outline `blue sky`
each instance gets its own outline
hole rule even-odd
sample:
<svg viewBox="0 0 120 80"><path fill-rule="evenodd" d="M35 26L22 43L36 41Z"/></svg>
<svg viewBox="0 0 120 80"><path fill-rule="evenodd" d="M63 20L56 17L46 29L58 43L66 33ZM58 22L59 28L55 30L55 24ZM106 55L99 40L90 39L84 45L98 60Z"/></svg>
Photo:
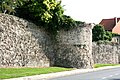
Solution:
<svg viewBox="0 0 120 80"><path fill-rule="evenodd" d="M96 24L100 22L102 20L100 19L107 18L120 17L120 0L62 0L62 5L66 5L64 6L65 12L64 14L71 16L73 19L81 21L84 21L88 23L96 23Z"/></svg>

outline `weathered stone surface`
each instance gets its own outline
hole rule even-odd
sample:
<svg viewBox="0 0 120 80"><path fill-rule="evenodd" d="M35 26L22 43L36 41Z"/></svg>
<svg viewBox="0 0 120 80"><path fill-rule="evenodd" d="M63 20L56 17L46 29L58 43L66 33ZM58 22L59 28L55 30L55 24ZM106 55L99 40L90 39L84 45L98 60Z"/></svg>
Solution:
<svg viewBox="0 0 120 80"><path fill-rule="evenodd" d="M51 40L49 36L43 29L39 29L39 27L35 25L34 24L20 18L8 15L0 14L0 67L5 67L3 66L12 67L26 66L29 67L49 67L51 59L53 58L53 56L54 55L50 56L47 54L51 53L52 55L53 51L53 49Z"/></svg>
<svg viewBox="0 0 120 80"><path fill-rule="evenodd" d="M57 53L56 51L55 58L55 65L60 66L68 67L81 68L92 68L93 66L93 62L92 53L91 55L92 51L92 26L88 24L84 24L84 26L80 26L71 30L67 31L60 31L57 37L58 43L56 49Z"/></svg>
<svg viewBox="0 0 120 80"><path fill-rule="evenodd" d="M51 38L50 34L43 29L38 26L34 25L34 24L20 18L13 16L2 14L0 14L0 67L48 67L52 65L62 66L66 67L83 68L91 68L93 67L92 48L92 26L89 24L80 25L80 26L73 29L69 31L65 31L61 30L58 34L56 39Z"/></svg>
<svg viewBox="0 0 120 80"><path fill-rule="evenodd" d="M98 44L94 42L92 47L92 51L93 57L95 63L108 64L108 63L111 64L119 64L120 62L120 44L106 43L100 43Z"/></svg>

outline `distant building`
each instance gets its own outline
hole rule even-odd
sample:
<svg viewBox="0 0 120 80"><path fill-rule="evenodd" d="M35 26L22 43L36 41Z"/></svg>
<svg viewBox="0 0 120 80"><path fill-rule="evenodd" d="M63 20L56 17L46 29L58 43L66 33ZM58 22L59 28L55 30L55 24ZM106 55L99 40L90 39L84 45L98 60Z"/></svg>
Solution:
<svg viewBox="0 0 120 80"><path fill-rule="evenodd" d="M99 24L104 26L104 29L108 31L112 31L110 32L120 34L120 18L115 17L115 18L106 19L102 19L102 20Z"/></svg>
<svg viewBox="0 0 120 80"><path fill-rule="evenodd" d="M115 17L115 18L106 19L102 19L102 20L99 24L104 26L104 29L113 33L115 33L119 34L119 35L112 38L112 42L117 43L119 43L120 45L120 18Z"/></svg>
<svg viewBox="0 0 120 80"><path fill-rule="evenodd" d="M116 36L112 38L112 42L120 44L120 35Z"/></svg>

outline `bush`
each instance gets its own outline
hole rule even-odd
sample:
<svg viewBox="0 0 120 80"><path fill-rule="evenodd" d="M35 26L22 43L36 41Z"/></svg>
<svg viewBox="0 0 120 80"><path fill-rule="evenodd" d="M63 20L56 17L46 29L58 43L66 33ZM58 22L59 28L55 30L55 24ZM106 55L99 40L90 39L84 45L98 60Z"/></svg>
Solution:
<svg viewBox="0 0 120 80"><path fill-rule="evenodd" d="M58 30L63 29L68 30L74 27L79 23L81 23L80 21L76 21L71 18L72 17L63 14L64 12L63 6L61 6L61 1L53 0L1 0L0 2L1 6L0 7L0 11L3 13L16 15L17 16L28 20L31 21L36 24L40 26L45 28L46 30L55 35L57 34Z"/></svg>
<svg viewBox="0 0 120 80"><path fill-rule="evenodd" d="M92 34L93 40L94 41L104 40L105 31L103 27L104 26L99 25L95 25L92 31L93 36Z"/></svg>
<svg viewBox="0 0 120 80"><path fill-rule="evenodd" d="M28 20L30 20L36 24L42 26L47 30L51 32L55 35L56 35L58 30L63 29L67 29L67 30L74 26L75 22L70 16L67 16L63 14L64 12L64 10L62 6L61 5L61 1L51 0L28 0L30 1L25 1L23 5L18 7L17 9L16 7L16 15L20 17L24 18Z"/></svg>
<svg viewBox="0 0 120 80"><path fill-rule="evenodd" d="M113 32L105 31L105 30L103 26L101 25L95 25L92 31L93 36L91 37L93 37L93 41L101 41L99 40L106 41L111 41L113 36L117 35L112 33Z"/></svg>
<svg viewBox="0 0 120 80"><path fill-rule="evenodd" d="M112 32L112 37L119 36L119 34L113 33Z"/></svg>
<svg viewBox="0 0 120 80"><path fill-rule="evenodd" d="M104 40L111 41L112 39L112 32L106 31L104 36Z"/></svg>
<svg viewBox="0 0 120 80"><path fill-rule="evenodd" d="M15 12L15 8L16 8L21 5L23 4L21 3L25 0L0 0L0 13L11 14L15 14L16 10Z"/></svg>

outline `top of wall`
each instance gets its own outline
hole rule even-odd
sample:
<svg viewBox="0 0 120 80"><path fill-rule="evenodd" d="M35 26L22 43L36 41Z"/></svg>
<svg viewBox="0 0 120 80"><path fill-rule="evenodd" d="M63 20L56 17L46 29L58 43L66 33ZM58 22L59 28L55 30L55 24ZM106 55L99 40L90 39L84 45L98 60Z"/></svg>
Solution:
<svg viewBox="0 0 120 80"><path fill-rule="evenodd" d="M90 44L89 43L92 39L92 25L90 24L81 24L83 25L79 25L79 26L72 29L68 31L61 30L58 34L57 38L58 38L59 43L64 44L73 44L77 45L82 44L88 44L86 43Z"/></svg>
<svg viewBox="0 0 120 80"><path fill-rule="evenodd" d="M57 39L59 43L64 44L70 44L75 45L84 44L82 45L87 44L89 44L91 42L92 38L92 24L88 24L84 23L85 24L80 24L79 26L72 29L68 31L66 31L62 30L58 32ZM10 15L4 14L0 14L0 24L2 24L4 22L9 22L10 25L14 25L13 24L15 25L15 23L18 24L15 22L19 22L24 25L24 28L28 27L26 28L29 30L31 30L33 27L35 29L36 27L38 31L39 28L37 27L40 27L35 25L35 24L28 22L28 21L18 17ZM16 26L16 33L20 35L20 34L24 34L24 32L21 32L17 29L20 29L18 27L22 27L20 26L19 26L17 27ZM42 31L41 28L40 31ZM1 30L2 32L2 29Z"/></svg>

